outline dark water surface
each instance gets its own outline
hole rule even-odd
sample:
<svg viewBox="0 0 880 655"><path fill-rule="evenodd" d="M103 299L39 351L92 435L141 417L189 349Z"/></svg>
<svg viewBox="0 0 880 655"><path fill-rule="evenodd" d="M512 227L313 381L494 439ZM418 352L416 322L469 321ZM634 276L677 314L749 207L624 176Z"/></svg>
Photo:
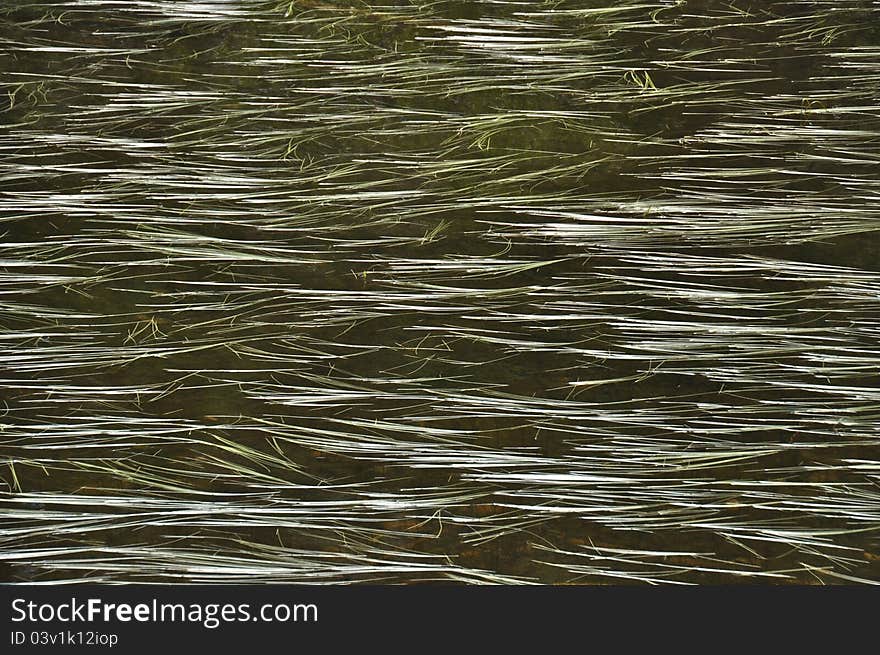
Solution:
<svg viewBox="0 0 880 655"><path fill-rule="evenodd" d="M880 4L864 0L766 2L690 0L300 2L61 0L5 2L0 10L0 421L0 578L5 581L527 582L828 583L880 581Z"/></svg>

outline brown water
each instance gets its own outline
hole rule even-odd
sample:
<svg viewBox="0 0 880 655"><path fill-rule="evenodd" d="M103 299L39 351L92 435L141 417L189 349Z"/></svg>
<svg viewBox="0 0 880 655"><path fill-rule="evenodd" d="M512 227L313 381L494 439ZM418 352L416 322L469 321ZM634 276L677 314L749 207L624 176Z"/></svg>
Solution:
<svg viewBox="0 0 880 655"><path fill-rule="evenodd" d="M876 2L426 2L70 1L14 3L0 13L0 332L2 580L617 583L831 583L880 581L880 347L880 104L880 4Z"/></svg>

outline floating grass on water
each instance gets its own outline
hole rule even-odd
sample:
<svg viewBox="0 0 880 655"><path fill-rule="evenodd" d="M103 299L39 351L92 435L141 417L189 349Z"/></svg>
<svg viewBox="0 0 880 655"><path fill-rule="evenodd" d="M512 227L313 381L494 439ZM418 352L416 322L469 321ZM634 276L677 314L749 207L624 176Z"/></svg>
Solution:
<svg viewBox="0 0 880 655"><path fill-rule="evenodd" d="M880 56L876 3L860 0L771 2L756 6L707 2L387 2L220 0L209 2L31 1L0 9L0 381L1 574L12 581L314 582L626 583L866 583L880 580L880 389L880 272L877 268Z"/></svg>

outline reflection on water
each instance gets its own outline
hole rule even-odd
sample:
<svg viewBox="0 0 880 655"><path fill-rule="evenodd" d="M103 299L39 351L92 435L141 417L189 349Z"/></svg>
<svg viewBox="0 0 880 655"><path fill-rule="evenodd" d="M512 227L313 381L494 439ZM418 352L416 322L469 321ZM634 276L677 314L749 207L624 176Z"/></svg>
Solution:
<svg viewBox="0 0 880 655"><path fill-rule="evenodd" d="M880 104L880 6L868 0L731 3L706 0L501 2L167 1L56 0L17 3L0 11L0 181L0 363L2 367L2 576L3 580L338 581L517 583L723 582L826 583L880 580L880 350Z"/></svg>

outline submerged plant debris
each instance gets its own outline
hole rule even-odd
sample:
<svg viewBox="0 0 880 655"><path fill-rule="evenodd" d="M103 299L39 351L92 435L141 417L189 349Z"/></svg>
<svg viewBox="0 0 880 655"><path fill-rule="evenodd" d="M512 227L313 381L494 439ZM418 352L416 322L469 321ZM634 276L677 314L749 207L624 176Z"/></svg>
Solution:
<svg viewBox="0 0 880 655"><path fill-rule="evenodd" d="M880 5L876 0L563 0L21 1L0 7L0 573L4 581L619 583L843 583L880 582Z"/></svg>

